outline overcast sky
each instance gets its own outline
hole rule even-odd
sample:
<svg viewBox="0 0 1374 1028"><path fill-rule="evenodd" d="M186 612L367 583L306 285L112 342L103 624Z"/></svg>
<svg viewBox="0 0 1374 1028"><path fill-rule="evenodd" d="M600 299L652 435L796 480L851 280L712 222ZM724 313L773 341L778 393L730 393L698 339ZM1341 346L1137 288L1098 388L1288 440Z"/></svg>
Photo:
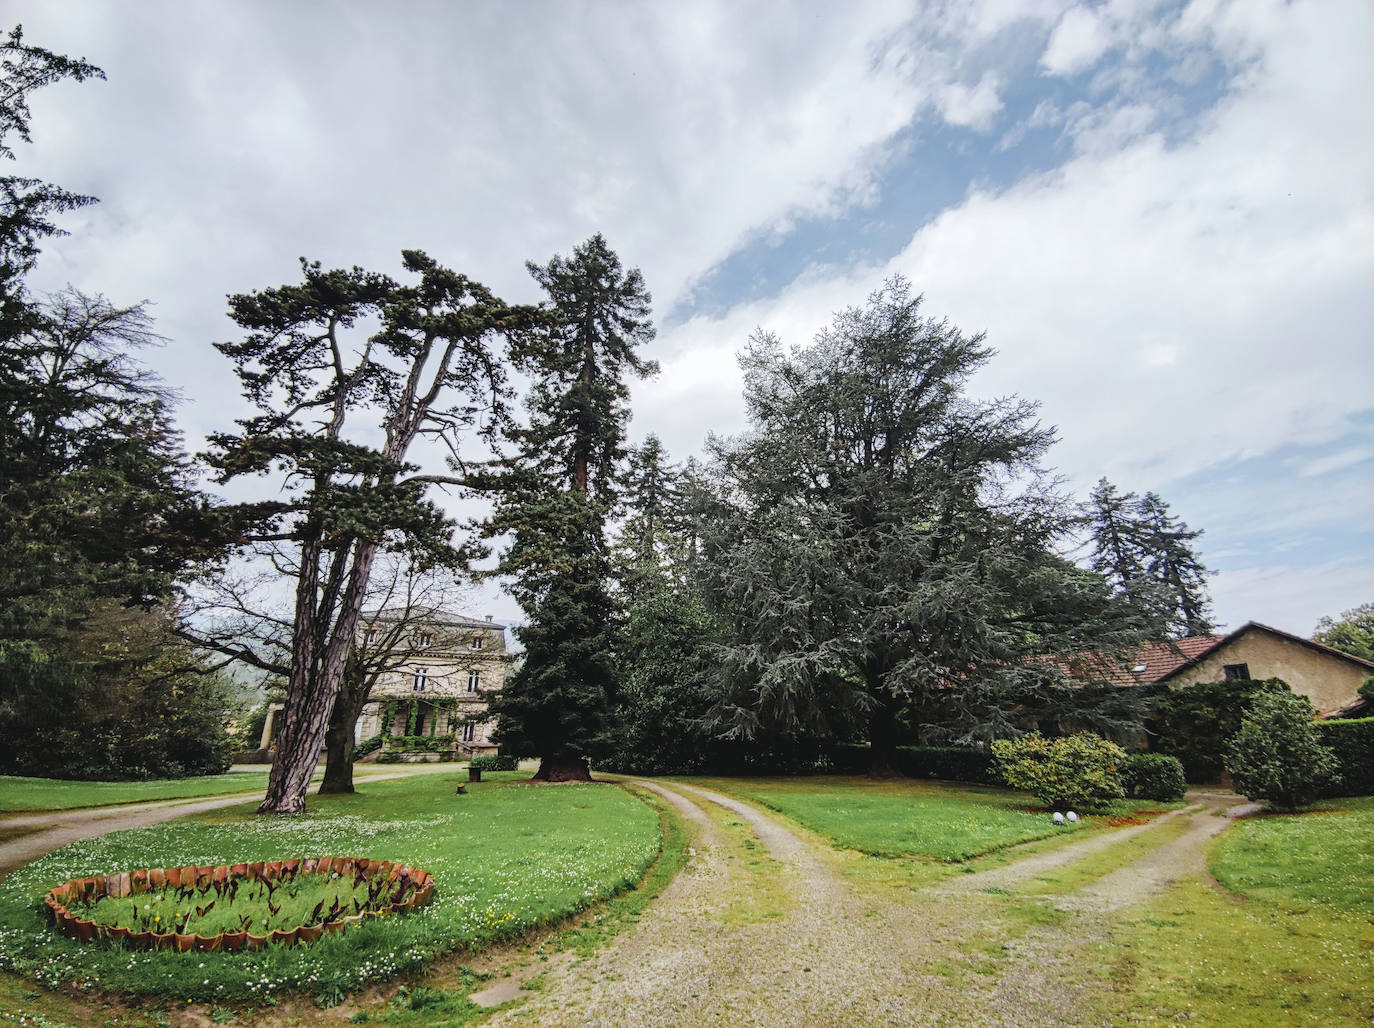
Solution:
<svg viewBox="0 0 1374 1028"><path fill-rule="evenodd" d="M192 448L239 413L227 362L209 344L235 337L224 295L295 281L298 256L399 274L399 250L418 247L514 301L538 298L524 269L600 231L654 292L661 376L636 388L633 438L656 431L676 459L698 452L707 432L736 433L745 426L735 354L756 326L799 344L895 271L911 278L930 312L987 337L999 354L974 382L975 394L1031 397L1061 436L1050 460L1082 496L1104 474L1124 490L1156 490L1201 537L1219 621L1233 629L1252 619L1308 635L1317 619L1374 598L1374 5L1365 0L1060 3L1006 0L936 4L801 2L261 2L11 0L6 17L24 23L26 41L98 63L109 81L52 86L33 97L34 146L19 146L17 171L99 196L103 203L64 220L72 235L47 246L34 285L74 285L124 303L148 298L169 345L149 357L185 398L179 416ZM514 601L491 592L474 611L516 619Z"/></svg>

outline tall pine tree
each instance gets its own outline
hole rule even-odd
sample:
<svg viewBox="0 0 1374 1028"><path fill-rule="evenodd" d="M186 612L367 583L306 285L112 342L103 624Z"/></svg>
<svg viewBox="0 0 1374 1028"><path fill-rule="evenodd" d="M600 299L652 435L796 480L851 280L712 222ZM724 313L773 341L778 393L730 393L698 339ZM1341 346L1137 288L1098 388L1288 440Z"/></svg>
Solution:
<svg viewBox="0 0 1374 1028"><path fill-rule="evenodd" d="M530 619L517 633L525 651L522 663L492 703L498 720L495 738L506 752L542 758L537 780L558 781L589 778L589 760L605 752L610 737L609 710L618 685L614 659L616 608L608 586L612 574L604 527L617 502L629 398L628 377L654 374L657 365L640 357L637 350L653 338L649 296L638 269L626 270L599 233L574 249L571 257L554 256L547 265L527 265L547 295L545 324L511 346L516 365L534 381L528 397L529 425L518 433L520 448L503 478L491 533L512 533L512 543L497 571L513 577L512 591Z"/></svg>
<svg viewBox="0 0 1374 1028"><path fill-rule="evenodd" d="M1089 494L1088 517L1092 538L1091 568L1106 578L1128 604L1142 616L1152 619L1163 634L1176 636L1207 635L1214 628L1206 582L1209 572L1197 557L1192 544L1203 532L1190 530L1155 492L1147 492L1142 498L1132 492L1122 493L1104 477Z"/></svg>

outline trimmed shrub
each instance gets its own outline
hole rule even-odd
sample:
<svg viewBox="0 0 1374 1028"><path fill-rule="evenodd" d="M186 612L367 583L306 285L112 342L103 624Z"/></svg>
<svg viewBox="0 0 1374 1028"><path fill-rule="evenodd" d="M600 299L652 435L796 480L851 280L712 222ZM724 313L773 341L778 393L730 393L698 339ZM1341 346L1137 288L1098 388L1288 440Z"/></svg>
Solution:
<svg viewBox="0 0 1374 1028"><path fill-rule="evenodd" d="M1177 757L1183 765L1188 782L1216 782L1223 771L1223 743L1239 730L1243 716L1257 695L1270 692L1290 692L1289 687L1280 678L1263 680L1236 680L1198 684L1161 692L1154 700L1152 714L1145 725L1152 738L1149 747L1154 752Z"/></svg>
<svg viewBox="0 0 1374 1028"><path fill-rule="evenodd" d="M513 771L518 770L518 758L512 755L487 755L473 758L469 763L469 769L480 771Z"/></svg>
<svg viewBox="0 0 1374 1028"><path fill-rule="evenodd" d="M1338 766L1332 751L1321 743L1312 705L1306 697L1290 693L1270 692L1256 696L1238 731L1227 745L1225 768L1233 777L1235 789L1251 800L1265 800L1292 813L1316 797L1319 791L1332 785L1337 777Z"/></svg>
<svg viewBox="0 0 1374 1028"><path fill-rule="evenodd" d="M896 765L901 774L915 778L930 778L995 785L999 780L991 752L967 747L937 747L905 746L897 748Z"/></svg>
<svg viewBox="0 0 1374 1028"><path fill-rule="evenodd" d="M1030 792L1050 808L1091 810L1100 809L1125 796L1118 771L1127 756L1121 747L1096 735L1081 733L1051 740L1033 733L1016 740L997 740L992 745L992 755L996 759L998 772L1009 786Z"/></svg>
<svg viewBox="0 0 1374 1028"><path fill-rule="evenodd" d="M385 750L378 755L375 763L382 764L392 764L401 762L401 756L400 752L389 750Z"/></svg>
<svg viewBox="0 0 1374 1028"><path fill-rule="evenodd" d="M1180 800L1185 794L1187 785L1183 764L1176 758L1168 755L1144 753L1127 755L1121 766L1120 775L1123 789L1127 797L1168 802Z"/></svg>
<svg viewBox="0 0 1374 1028"><path fill-rule="evenodd" d="M1374 717L1358 719L1330 720L1316 723L1317 734L1322 744L1331 749L1338 765L1339 781L1332 782L1319 793L1324 796L1374 795Z"/></svg>

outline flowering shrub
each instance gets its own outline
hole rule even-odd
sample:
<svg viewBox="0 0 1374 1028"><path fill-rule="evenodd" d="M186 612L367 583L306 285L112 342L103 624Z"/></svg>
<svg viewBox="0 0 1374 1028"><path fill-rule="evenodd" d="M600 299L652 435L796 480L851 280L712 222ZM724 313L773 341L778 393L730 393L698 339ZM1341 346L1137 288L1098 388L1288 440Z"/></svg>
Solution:
<svg viewBox="0 0 1374 1028"><path fill-rule="evenodd" d="M1047 807L1091 810L1099 809L1124 796L1119 770L1126 756L1120 746L1087 732L1050 740L1033 733L1018 740L996 740L991 747L1000 774L1009 786L1030 792Z"/></svg>

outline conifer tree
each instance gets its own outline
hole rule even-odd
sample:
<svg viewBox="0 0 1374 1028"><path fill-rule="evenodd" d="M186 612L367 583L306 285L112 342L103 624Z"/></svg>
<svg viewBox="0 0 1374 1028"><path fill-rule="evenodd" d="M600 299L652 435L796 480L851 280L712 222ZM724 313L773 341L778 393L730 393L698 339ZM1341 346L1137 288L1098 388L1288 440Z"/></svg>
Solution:
<svg viewBox="0 0 1374 1028"><path fill-rule="evenodd" d="M507 424L505 366L489 344L495 335L525 326L532 311L508 306L479 283L439 265L419 251L404 251L403 264L419 281L409 286L358 268L328 271L302 259L303 282L230 298L231 314L247 334L240 342L216 344L233 362L245 396L259 413L239 421L239 432L214 435L208 460L224 480L286 472L285 484L273 499L234 505L223 512L245 543L288 541L298 548L290 665L282 727L262 812L300 812L352 646L376 555L382 547L405 549L420 564L460 567L481 550L473 541L454 543L454 524L426 494L436 482L464 486L464 476L424 473L406 460L413 443L423 435L444 444L455 467L462 468L466 437L474 434L490 444ZM374 317L380 330L349 345L349 334Z"/></svg>
<svg viewBox="0 0 1374 1028"><path fill-rule="evenodd" d="M574 249L571 257L554 256L547 265L527 265L547 296L544 326L517 339L511 350L517 366L532 378L528 426L518 432L519 451L500 480L501 494L489 529L492 534L511 532L514 538L497 571L513 577L511 589L530 620L516 632L525 652L522 663L492 702L498 721L494 738L506 752L542 758L536 780L558 781L589 778L588 760L605 751L609 738L609 711L617 686L614 659L616 611L609 589L611 568L604 527L618 500L628 409L628 377L654 374L657 365L640 357L637 350L653 338L649 296L638 269L626 270L599 233Z"/></svg>
<svg viewBox="0 0 1374 1028"><path fill-rule="evenodd" d="M670 565L678 548L683 519L681 509L680 470L670 462L658 436L650 433L641 446L630 450L625 480L623 501L626 517L619 529L615 555L616 577L627 600L631 603L652 591L671 576Z"/></svg>
<svg viewBox="0 0 1374 1028"><path fill-rule="evenodd" d="M751 432L713 445L717 499L707 522L702 578L718 619L735 637L713 651L726 696L712 714L715 733L737 738L869 739L873 773L889 774L903 720L931 718L926 729L962 743L1019 733L1018 721L1068 697L1076 698L1071 715L1097 727L1125 727L1137 716L1121 704L1123 690L1073 690L1051 656L1085 650L1118 655L1141 640L1137 627L1099 579L1057 556L1054 550L1075 523L1074 513L1039 469L1054 432L1036 422L1034 404L1015 398L980 403L964 395L966 381L992 354L985 341L923 314L906 281L897 276L859 307L843 311L812 345L785 352L775 337L757 334L742 359Z"/></svg>
<svg viewBox="0 0 1374 1028"><path fill-rule="evenodd" d="M1214 630L1205 580L1209 572L1195 554L1192 544L1203 532L1190 530L1155 492L1147 492L1142 498L1131 492L1122 494L1104 477L1089 495L1088 517L1092 538L1091 568L1106 578L1131 607L1157 624L1161 633L1178 636L1205 635Z"/></svg>

